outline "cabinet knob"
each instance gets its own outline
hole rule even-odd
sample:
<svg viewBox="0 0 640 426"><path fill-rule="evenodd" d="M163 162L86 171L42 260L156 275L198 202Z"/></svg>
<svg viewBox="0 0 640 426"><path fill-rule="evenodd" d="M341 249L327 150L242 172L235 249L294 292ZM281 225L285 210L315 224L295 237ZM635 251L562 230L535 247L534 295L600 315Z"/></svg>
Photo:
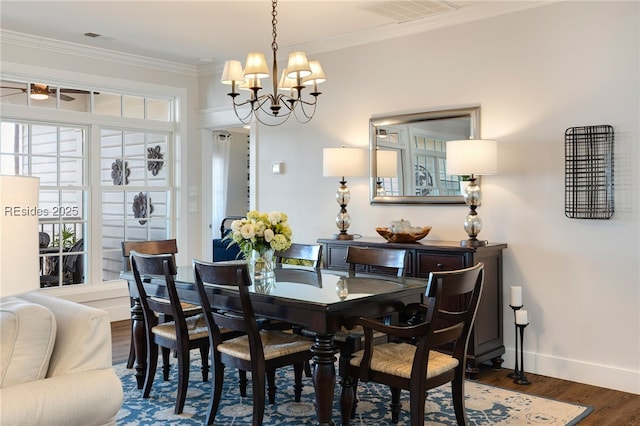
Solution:
<svg viewBox="0 0 640 426"><path fill-rule="evenodd" d="M436 266L440 269L444 268L443 267L443 264L442 263L438 263Z"/></svg>

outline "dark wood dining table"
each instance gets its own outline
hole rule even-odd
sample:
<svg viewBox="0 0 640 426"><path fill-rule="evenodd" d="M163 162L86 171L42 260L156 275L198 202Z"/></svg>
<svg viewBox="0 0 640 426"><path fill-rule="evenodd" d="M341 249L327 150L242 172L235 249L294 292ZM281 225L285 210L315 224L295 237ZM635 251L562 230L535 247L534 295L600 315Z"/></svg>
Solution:
<svg viewBox="0 0 640 426"><path fill-rule="evenodd" d="M312 349L314 366L312 379L315 390L317 425L322 426L333 425L332 410L336 379L335 363L337 350L333 342L333 336L351 317L364 316L378 316L384 314L390 304L404 304L422 301L426 285L426 279L400 278L388 276L376 276L348 277L342 272L296 267L283 267L276 269L276 284L271 288L258 291L251 286L252 301L256 315L303 326L314 334L314 343ZM136 358L134 365L138 388L142 388L146 365L146 344L143 313L139 304L136 286L131 271L121 272L121 278L128 281L130 296L134 302L132 306L133 335ZM179 267L175 281L181 301L200 304L194 285L194 275L192 266ZM229 309L241 309L237 293L206 284L207 294L228 294ZM163 296L167 295L164 281L150 278L145 286L148 293Z"/></svg>

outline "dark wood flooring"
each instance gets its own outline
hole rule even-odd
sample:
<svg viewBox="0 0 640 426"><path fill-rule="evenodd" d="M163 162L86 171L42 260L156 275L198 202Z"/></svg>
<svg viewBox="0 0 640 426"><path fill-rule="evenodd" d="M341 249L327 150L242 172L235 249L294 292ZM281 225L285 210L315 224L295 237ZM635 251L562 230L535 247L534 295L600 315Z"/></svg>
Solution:
<svg viewBox="0 0 640 426"><path fill-rule="evenodd" d="M532 383L526 386L514 384L512 380L506 376L511 370L504 368L500 370L493 370L490 365L483 366L478 376L478 381L483 383L562 401L575 403L594 407L594 411L581 422L579 426L625 426L640 425L640 395L631 394L594 386L587 385L528 373L527 377ZM130 321L119 321L112 323L113 359L114 364L126 362L128 356L130 337Z"/></svg>

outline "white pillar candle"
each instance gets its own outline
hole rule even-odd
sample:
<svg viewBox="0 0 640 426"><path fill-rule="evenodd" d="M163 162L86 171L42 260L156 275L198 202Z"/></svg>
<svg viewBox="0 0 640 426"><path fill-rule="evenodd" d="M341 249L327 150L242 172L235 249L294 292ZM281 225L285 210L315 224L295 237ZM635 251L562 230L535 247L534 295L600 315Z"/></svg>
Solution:
<svg viewBox="0 0 640 426"><path fill-rule="evenodd" d="M518 307L523 306L522 299L522 287L520 286L512 286L511 288L510 303L511 306Z"/></svg>
<svg viewBox="0 0 640 426"><path fill-rule="evenodd" d="M516 324L521 325L527 325L528 323L528 314L527 310L519 310L514 314L516 314L515 318Z"/></svg>

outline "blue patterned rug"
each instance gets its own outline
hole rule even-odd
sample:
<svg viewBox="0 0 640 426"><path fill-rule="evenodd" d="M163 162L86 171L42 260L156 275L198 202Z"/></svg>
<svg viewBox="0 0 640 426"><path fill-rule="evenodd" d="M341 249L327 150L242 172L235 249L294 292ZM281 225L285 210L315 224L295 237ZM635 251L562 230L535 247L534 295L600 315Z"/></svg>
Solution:
<svg viewBox="0 0 640 426"><path fill-rule="evenodd" d="M113 367L122 381L124 390L124 403L117 417L117 425L122 426L167 425L204 425L211 389L211 382L202 382L199 356L192 363L187 399L183 414L177 415L173 414L176 392L177 374L173 363L170 381L163 382L160 367L149 399L142 399L141 390L137 389L133 371L125 368L124 363ZM556 426L574 425L590 413L592 408L547 399L467 381L465 387L467 396L466 409L470 425L552 425ZM284 426L314 425L315 416L313 386L310 378L304 378L304 387L301 403L295 403L292 389L293 373L291 367L278 370L276 405L266 405L263 425ZM248 398L242 398L239 394L237 371L226 368L228 378L223 391L223 399L214 424L228 426L250 425L252 417L251 383L248 387ZM388 387L372 384L360 384L358 388L359 401L357 419L351 423L358 426L391 425L388 404L390 400ZM426 404L425 425L456 425L448 385L429 392ZM409 393L403 391L402 399L403 405L399 425L406 425L410 423L408 408ZM340 413L339 404L340 385L336 385L333 412L334 421L339 424Z"/></svg>

